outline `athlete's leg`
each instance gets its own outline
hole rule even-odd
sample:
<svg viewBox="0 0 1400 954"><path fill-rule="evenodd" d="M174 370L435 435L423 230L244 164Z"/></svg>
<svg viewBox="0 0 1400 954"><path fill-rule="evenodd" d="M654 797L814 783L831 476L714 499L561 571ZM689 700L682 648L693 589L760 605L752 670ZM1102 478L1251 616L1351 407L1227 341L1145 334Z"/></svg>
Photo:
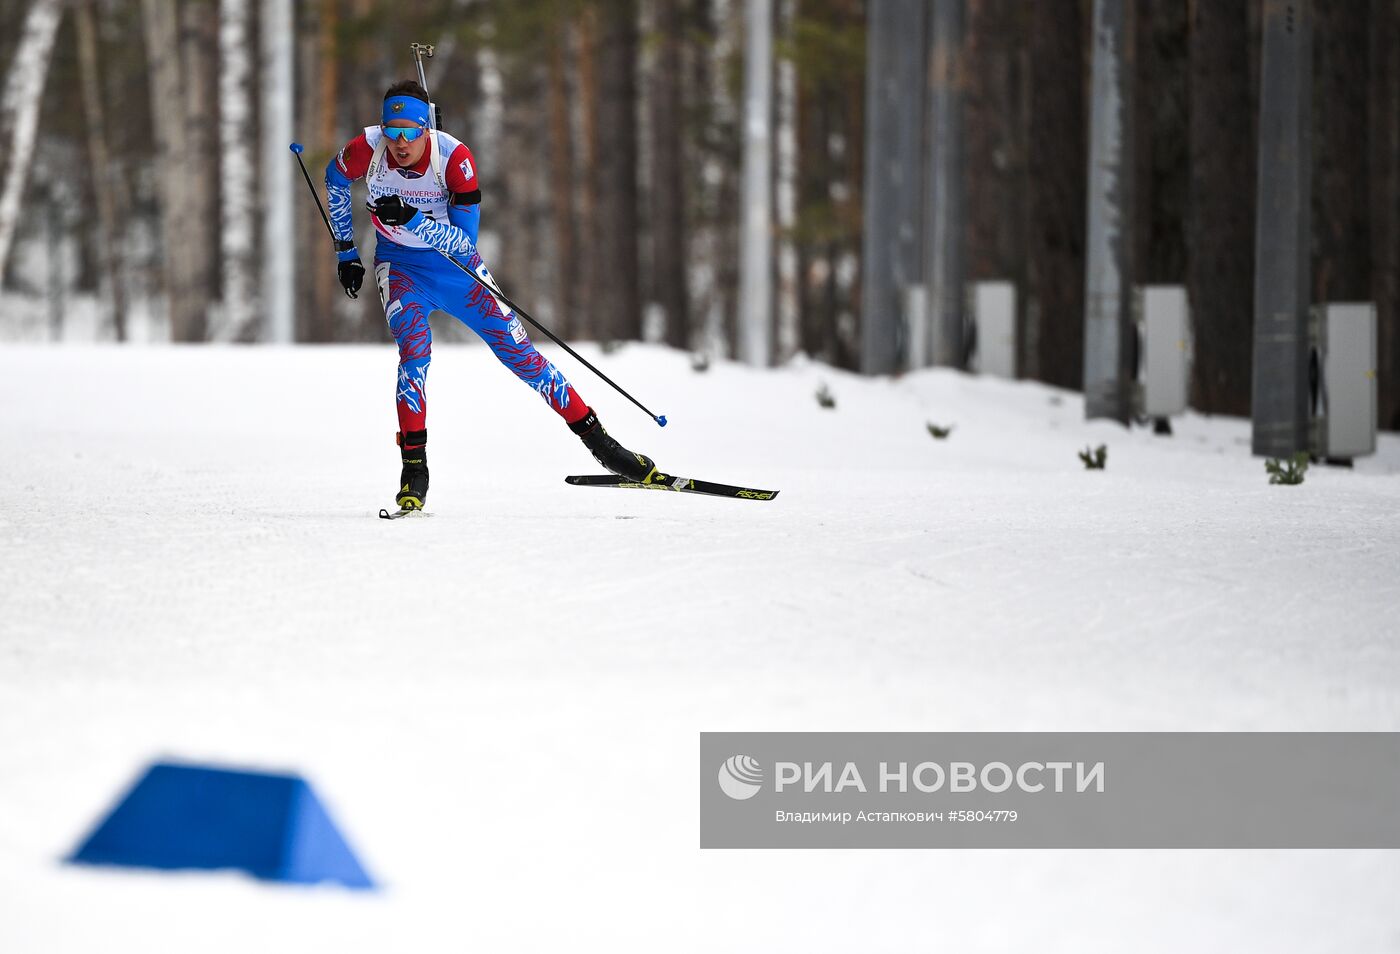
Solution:
<svg viewBox="0 0 1400 954"><path fill-rule="evenodd" d="M431 358L431 330L428 317L435 306L432 296L432 284L422 270L387 261L376 261L375 274L388 325L398 346L399 358L396 379L396 410L399 424L398 443L400 447L402 467L396 499L402 509L423 509L429 485L429 476L426 458L426 377Z"/></svg>
<svg viewBox="0 0 1400 954"><path fill-rule="evenodd" d="M566 422L598 461L610 470L632 480L647 482L658 472L651 458L628 450L611 437L562 373L533 347L520 319L493 295L469 277L458 272L464 285L457 286L449 297L456 305L445 309L461 320L486 341L498 359L520 379L533 387ZM474 253L463 262L485 280L492 281L479 253Z"/></svg>
<svg viewBox="0 0 1400 954"><path fill-rule="evenodd" d="M396 409L401 435L426 431L426 378L431 358L431 333L429 315L434 306L421 270L403 266L396 262L377 261L374 270L389 329L398 346L399 356L396 389Z"/></svg>
<svg viewBox="0 0 1400 954"><path fill-rule="evenodd" d="M478 334L489 346L499 361L521 380L533 387L563 419L571 424L584 418L590 410L560 370L535 349L520 319L493 295L468 276L459 274L460 282L455 283L452 305L446 309ZM471 256L457 259L488 281L492 279L479 253L473 252Z"/></svg>

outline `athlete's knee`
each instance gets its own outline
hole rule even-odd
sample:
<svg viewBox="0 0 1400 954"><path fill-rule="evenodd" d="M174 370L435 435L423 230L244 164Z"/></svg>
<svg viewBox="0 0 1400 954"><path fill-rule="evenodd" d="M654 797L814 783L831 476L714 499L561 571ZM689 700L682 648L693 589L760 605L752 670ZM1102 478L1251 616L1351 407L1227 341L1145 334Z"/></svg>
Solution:
<svg viewBox="0 0 1400 954"><path fill-rule="evenodd" d="M429 323L427 310L417 303L405 304L401 302L390 303L400 305L389 318L389 329L398 346L401 361L407 361L429 357L431 353L431 328Z"/></svg>
<svg viewBox="0 0 1400 954"><path fill-rule="evenodd" d="M559 369L532 349L533 356L525 365L513 367L518 377L533 388L548 402L558 410L567 405L572 389L567 379Z"/></svg>
<svg viewBox="0 0 1400 954"><path fill-rule="evenodd" d="M519 378L528 383L535 384L540 380L548 376L554 369L551 363L545 359L528 341L522 346L514 346L506 342L492 343L492 349L499 361L512 371Z"/></svg>
<svg viewBox="0 0 1400 954"><path fill-rule="evenodd" d="M420 410L425 402L427 372L430 365L430 357L423 356L415 358L402 359L398 367L397 400L415 411Z"/></svg>

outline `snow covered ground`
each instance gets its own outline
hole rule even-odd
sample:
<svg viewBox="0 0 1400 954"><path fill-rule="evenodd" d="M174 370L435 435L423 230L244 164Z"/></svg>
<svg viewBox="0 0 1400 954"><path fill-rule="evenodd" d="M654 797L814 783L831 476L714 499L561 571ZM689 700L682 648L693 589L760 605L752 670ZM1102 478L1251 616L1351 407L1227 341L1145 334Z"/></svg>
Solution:
<svg viewBox="0 0 1400 954"><path fill-rule="evenodd" d="M1079 397L1043 387L934 372L870 381L807 363L766 373L724 363L696 374L683 354L642 345L591 358L672 422L662 431L564 357L559 360L614 433L676 473L782 489L772 504L568 487L562 475L598 469L548 409L475 346L439 347L430 380L431 520L375 520L394 488L393 348L74 347L0 346L0 949L6 952L303 950L682 951L1400 951L1400 855L1389 851L699 851L696 751L701 730L1400 730L1400 437L1350 471L1314 467L1301 487L1270 487L1243 420L1186 417L1170 439L1084 420ZM373 893L277 887L232 874L164 874L70 867L60 862L150 759L161 756L305 773L383 888ZM1076 451L1107 443L1108 470L1085 472ZM824 380L839 403L824 411L812 397ZM956 427L946 442L930 438L928 422Z"/></svg>

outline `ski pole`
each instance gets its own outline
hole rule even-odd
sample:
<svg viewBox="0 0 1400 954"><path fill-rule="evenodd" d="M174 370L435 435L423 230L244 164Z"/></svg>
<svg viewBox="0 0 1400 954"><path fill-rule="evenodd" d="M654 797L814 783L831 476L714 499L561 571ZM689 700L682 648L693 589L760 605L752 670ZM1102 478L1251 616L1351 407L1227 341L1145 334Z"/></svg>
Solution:
<svg viewBox="0 0 1400 954"><path fill-rule="evenodd" d="M579 354L566 343L504 295L494 284L488 282L471 269L459 262L450 254L440 249L435 249L449 261L470 277L507 307L526 320L569 354L649 416L661 427L667 426L667 418L663 415L656 415ZM433 45L411 43L421 87L427 92L426 79L422 60L424 56L431 58L433 54ZM431 104L432 112L436 114L437 104Z"/></svg>
<svg viewBox="0 0 1400 954"><path fill-rule="evenodd" d="M596 367L580 355L565 342L504 295L499 289L448 253L439 249L434 249L446 259L470 277L491 294L502 304L530 323L569 354L649 416L661 427L667 426L667 418L663 415L656 415Z"/></svg>
<svg viewBox="0 0 1400 954"><path fill-rule="evenodd" d="M311 193L329 233L333 243L335 249L337 241L326 212L315 189L308 172L301 157L304 148L300 143L292 142L289 147L295 156ZM347 287L345 291L347 296L353 299L358 297L357 293Z"/></svg>
<svg viewBox="0 0 1400 954"><path fill-rule="evenodd" d="M289 148L295 156L311 193L314 199L333 242L335 241L335 236L327 215L313 184L302 159L304 148L300 143L292 142Z"/></svg>

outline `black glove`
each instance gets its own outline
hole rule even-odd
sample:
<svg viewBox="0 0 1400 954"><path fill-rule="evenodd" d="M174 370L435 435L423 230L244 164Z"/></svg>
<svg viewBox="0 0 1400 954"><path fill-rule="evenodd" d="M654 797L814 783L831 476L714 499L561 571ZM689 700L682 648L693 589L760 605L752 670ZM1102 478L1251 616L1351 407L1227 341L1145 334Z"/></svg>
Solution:
<svg viewBox="0 0 1400 954"><path fill-rule="evenodd" d="M340 261L337 266L338 278L349 298L356 299L363 282L365 270L357 254L354 258Z"/></svg>
<svg viewBox="0 0 1400 954"><path fill-rule="evenodd" d="M390 194L380 198L375 202L368 204L367 209L377 217L382 224L393 227L406 225L412 218L420 212L419 208L404 203L401 197L395 194Z"/></svg>

